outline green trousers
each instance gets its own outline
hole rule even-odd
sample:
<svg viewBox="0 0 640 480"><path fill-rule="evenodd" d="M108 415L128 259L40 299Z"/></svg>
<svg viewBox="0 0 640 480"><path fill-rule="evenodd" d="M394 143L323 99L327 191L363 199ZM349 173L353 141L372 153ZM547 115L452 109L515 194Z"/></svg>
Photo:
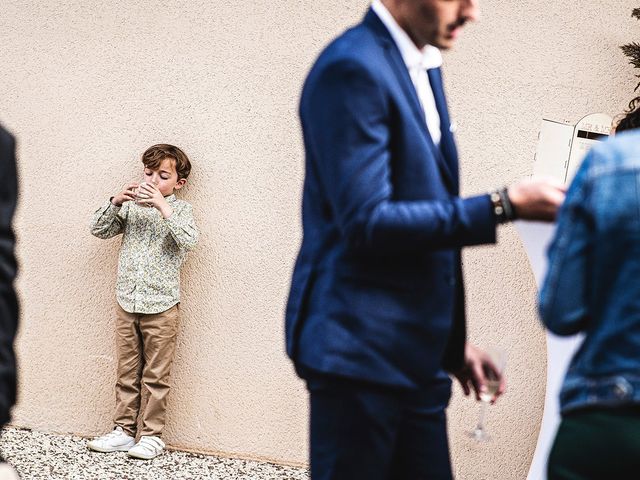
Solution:
<svg viewBox="0 0 640 480"><path fill-rule="evenodd" d="M590 409L572 412L564 416L561 423L549 457L548 468L548 480L613 480L640 479L640 406L635 407Z"/></svg>

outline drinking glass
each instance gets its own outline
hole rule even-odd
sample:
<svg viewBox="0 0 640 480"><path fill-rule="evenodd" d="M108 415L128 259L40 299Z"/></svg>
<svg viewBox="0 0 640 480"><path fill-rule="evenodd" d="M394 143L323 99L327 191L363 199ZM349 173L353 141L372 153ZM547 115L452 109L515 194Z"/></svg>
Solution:
<svg viewBox="0 0 640 480"><path fill-rule="evenodd" d="M146 203L147 198L141 197L139 197L140 188L139 186L137 190L136 188L136 194L135 203L140 206L143 207L148 207L150 206ZM150 182L146 182L144 179L138 183L141 187L144 183L145 184Z"/></svg>
<svg viewBox="0 0 640 480"><path fill-rule="evenodd" d="M488 356L491 363L483 366L486 380L486 391L480 394L480 398L481 402L479 416L477 425L470 435L478 441L489 441L491 437L487 434L485 426L486 422L487 409L499 389L506 365L506 350L496 347L490 347L484 351Z"/></svg>

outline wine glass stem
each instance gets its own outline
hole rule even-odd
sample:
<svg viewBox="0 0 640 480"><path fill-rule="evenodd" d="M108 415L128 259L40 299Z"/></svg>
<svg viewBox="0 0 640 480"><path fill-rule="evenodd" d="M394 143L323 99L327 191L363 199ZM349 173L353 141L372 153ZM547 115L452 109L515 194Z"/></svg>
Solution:
<svg viewBox="0 0 640 480"><path fill-rule="evenodd" d="M484 433L485 431L485 426L484 428L487 409L489 402L483 401L481 401L480 411L479 416L477 427L476 430Z"/></svg>

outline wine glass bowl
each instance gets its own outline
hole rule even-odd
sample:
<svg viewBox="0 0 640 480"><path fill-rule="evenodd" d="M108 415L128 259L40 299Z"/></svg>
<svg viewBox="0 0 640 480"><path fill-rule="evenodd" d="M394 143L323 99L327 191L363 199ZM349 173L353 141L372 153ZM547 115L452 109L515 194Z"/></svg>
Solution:
<svg viewBox="0 0 640 480"><path fill-rule="evenodd" d="M494 401L499 390L506 365L506 351L498 347L491 347L484 350L486 357L483 367L483 371L485 378L485 390L480 392L479 396L481 402L478 422L475 428L471 433L471 436L478 441L485 441L490 440L490 436L487 434L485 425L486 421L487 407Z"/></svg>

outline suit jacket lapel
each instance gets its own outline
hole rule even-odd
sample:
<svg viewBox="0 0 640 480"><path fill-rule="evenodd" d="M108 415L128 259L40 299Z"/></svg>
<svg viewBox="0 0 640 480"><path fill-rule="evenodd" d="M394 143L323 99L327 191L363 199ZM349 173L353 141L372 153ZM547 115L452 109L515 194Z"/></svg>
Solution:
<svg viewBox="0 0 640 480"><path fill-rule="evenodd" d="M457 151L451 128L451 124L443 86L441 68L427 70L429 79L440 118L441 128L441 139L440 146L441 152L448 167L453 181L455 193L459 194L459 169Z"/></svg>
<svg viewBox="0 0 640 480"><path fill-rule="evenodd" d="M414 114L420 123L426 125L426 121L425 114L420 103L416 90L413 84L405 63L400 53L395 44L391 41L386 43L385 47L385 52L402 89L409 100ZM424 131L427 137L431 137L426 129Z"/></svg>
<svg viewBox="0 0 640 480"><path fill-rule="evenodd" d="M447 163L441 150L436 147L426 125L426 117L405 63L400 52L387 29L374 11L370 9L364 19L364 23L368 25L376 35L383 47L389 63L404 93L408 99L414 114L419 122L420 128L432 153L435 158L444 181L448 188L453 194L457 193L457 169L456 175L452 175L451 168ZM448 112L447 115L447 123L441 122L448 130ZM446 110L446 99L444 104Z"/></svg>

